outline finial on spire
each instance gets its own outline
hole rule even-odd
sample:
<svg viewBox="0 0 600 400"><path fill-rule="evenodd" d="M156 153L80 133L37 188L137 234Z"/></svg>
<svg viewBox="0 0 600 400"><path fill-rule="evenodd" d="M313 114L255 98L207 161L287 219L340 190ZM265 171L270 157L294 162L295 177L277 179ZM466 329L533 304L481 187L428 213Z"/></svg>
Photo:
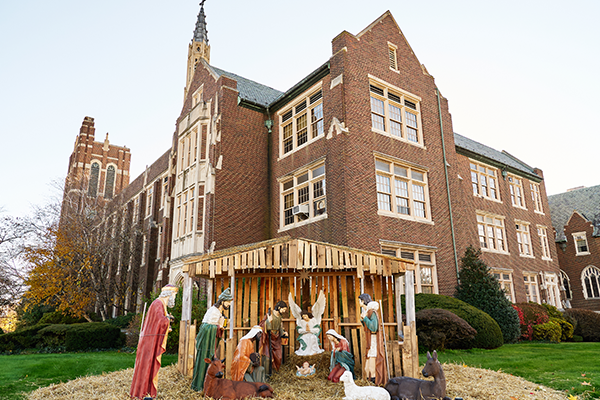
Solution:
<svg viewBox="0 0 600 400"><path fill-rule="evenodd" d="M208 38L206 26L206 17L204 11L204 4L206 0L202 0L200 3L201 7L199 12L193 37L193 41L198 42L204 42L208 45Z"/></svg>

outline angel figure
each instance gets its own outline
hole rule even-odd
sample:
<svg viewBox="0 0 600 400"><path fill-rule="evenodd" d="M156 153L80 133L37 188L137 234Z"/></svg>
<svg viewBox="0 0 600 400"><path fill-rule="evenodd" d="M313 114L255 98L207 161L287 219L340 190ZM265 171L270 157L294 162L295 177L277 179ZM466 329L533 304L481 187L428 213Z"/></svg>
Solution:
<svg viewBox="0 0 600 400"><path fill-rule="evenodd" d="M319 347L319 336L321 332L321 319L325 310L326 302L326 298L322 290L320 292L318 298L312 308L312 312L304 311L294 302L291 292L288 297L290 309L292 314L296 320L298 337L300 344L300 348L294 352L300 356L308 356L322 353L324 350Z"/></svg>

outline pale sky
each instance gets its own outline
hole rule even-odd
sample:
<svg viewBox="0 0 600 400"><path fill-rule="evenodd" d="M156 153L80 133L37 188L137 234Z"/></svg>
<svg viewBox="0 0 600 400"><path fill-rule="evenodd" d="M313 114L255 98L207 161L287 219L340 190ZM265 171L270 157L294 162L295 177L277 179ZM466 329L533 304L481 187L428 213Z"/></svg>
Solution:
<svg viewBox="0 0 600 400"><path fill-rule="evenodd" d="M369 0L307 0L300 2L276 1L207 0L205 7L212 65L285 92L331 57L331 40L345 30L355 35L389 9L421 62L425 65L449 103L454 131L498 150L505 150L544 173L548 194L561 193L572 187L600 185L598 169L600 90L600 0L534 1ZM199 0L113 0L93 1L71 0L0 1L0 168L6 179L0 190L0 206L7 214L20 215L28 213L32 204L42 205L55 192L50 183L64 180L75 139L85 115L96 119L96 140L103 141L107 131L112 144L129 146L132 153L131 181L170 147L176 120L182 107L188 45L191 39L199 9Z"/></svg>

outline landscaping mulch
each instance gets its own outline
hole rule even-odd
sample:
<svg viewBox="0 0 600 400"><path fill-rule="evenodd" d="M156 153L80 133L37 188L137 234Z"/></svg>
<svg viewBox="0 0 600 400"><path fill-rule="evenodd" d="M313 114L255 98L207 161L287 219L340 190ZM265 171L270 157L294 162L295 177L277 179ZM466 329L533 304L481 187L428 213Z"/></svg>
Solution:
<svg viewBox="0 0 600 400"><path fill-rule="evenodd" d="M465 400L564 400L568 398L564 393L532 383L521 378L500 372L487 370L454 364L443 364L447 385L447 395L452 398L461 396ZM344 396L344 388L342 383L331 383L327 379L329 364L329 352L321 355L306 357L291 356L281 368L278 374L274 374L270 382L275 391L275 399L286 400L341 400ZM29 393L28 400L69 400L73 399L100 400L128 400L133 372L133 368L96 376L83 377L71 381L42 388ZM157 400L181 400L204 399L201 393L193 391L190 387L191 380L180 375L175 365L161 368L158 379L158 393ZM311 378L296 378L296 365L300 365L305 361L316 365L317 373ZM365 381L360 379L355 382L360 386L370 385Z"/></svg>

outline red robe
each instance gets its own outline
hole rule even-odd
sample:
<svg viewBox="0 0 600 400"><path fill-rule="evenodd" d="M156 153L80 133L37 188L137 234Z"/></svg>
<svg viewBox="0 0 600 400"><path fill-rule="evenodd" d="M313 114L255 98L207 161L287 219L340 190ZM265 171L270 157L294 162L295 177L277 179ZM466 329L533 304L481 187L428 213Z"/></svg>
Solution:
<svg viewBox="0 0 600 400"><path fill-rule="evenodd" d="M130 393L131 398L135 398L142 399L147 396L155 398L157 394L157 380L158 372L161 366L161 357L166 349L166 342L170 321L167 315L166 305L159 299L156 299L149 308L146 314L136 354L135 368Z"/></svg>

